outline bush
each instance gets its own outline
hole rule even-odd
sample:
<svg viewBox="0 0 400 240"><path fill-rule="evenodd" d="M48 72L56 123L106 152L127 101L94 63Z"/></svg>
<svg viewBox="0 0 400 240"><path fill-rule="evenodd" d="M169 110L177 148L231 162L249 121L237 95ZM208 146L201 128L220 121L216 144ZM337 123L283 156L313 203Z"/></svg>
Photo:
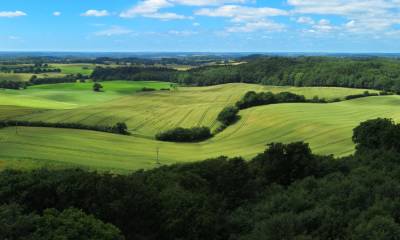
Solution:
<svg viewBox="0 0 400 240"><path fill-rule="evenodd" d="M223 124L225 126L231 125L233 123L238 120L239 117L238 116L239 109L237 107L233 107L231 106L229 107L225 107L219 114L217 118L217 120Z"/></svg>
<svg viewBox="0 0 400 240"><path fill-rule="evenodd" d="M156 139L161 141L178 142L197 142L205 140L212 137L211 130L207 127L196 127L192 128L188 128L190 129L182 128L177 128L163 132L159 133L156 135Z"/></svg>
<svg viewBox="0 0 400 240"><path fill-rule="evenodd" d="M306 98L302 95L299 95L288 92L283 92L276 94L275 94L271 92L263 92L257 93L253 91L251 91L246 93L244 97L239 101L236 103L236 107L240 109L244 109L256 106L283 103L284 103L307 102Z"/></svg>
<svg viewBox="0 0 400 240"><path fill-rule="evenodd" d="M366 91L362 94L349 95L345 97L346 100L350 100L360 98L372 96L379 96L379 94L375 93L370 93L367 91ZM388 94L383 94L386 95Z"/></svg>
<svg viewBox="0 0 400 240"><path fill-rule="evenodd" d="M141 91L146 92L156 91L157 90L153 88L143 87L141 90Z"/></svg>
<svg viewBox="0 0 400 240"><path fill-rule="evenodd" d="M101 84L96 82L96 83L93 84L93 91L98 92L102 91L103 87Z"/></svg>

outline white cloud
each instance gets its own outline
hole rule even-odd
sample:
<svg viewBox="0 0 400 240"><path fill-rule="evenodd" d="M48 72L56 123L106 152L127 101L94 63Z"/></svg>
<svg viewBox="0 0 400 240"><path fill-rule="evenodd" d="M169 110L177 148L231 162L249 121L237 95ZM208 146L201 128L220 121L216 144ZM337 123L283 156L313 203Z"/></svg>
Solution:
<svg viewBox="0 0 400 240"><path fill-rule="evenodd" d="M168 20L177 20L186 19L190 19L190 17L187 17L183 15L181 15L174 13L170 12L164 13L157 13L159 12L151 14L143 15L144 16L149 18L153 18L167 21Z"/></svg>
<svg viewBox="0 0 400 240"><path fill-rule="evenodd" d="M24 12L20 11L1 11L0 13L0 17L14 18L15 17L27 16L28 15Z"/></svg>
<svg viewBox="0 0 400 240"><path fill-rule="evenodd" d="M294 8L292 13L295 14L332 15L339 16L347 20L347 23L336 27L338 29L355 33L372 33L388 31L397 24L400 24L400 0L323 0L325 1L317 0L288 0L288 4Z"/></svg>
<svg viewBox="0 0 400 240"><path fill-rule="evenodd" d="M225 5L215 8L202 8L195 12L195 14L200 16L217 17L228 18L232 22L236 24L227 28L226 27L226 31L231 33L234 32L244 32L267 31L280 31L286 27L282 24L277 23L267 18L279 16L284 16L288 15L288 12L280 9L265 7L251 7L236 5Z"/></svg>
<svg viewBox="0 0 400 240"><path fill-rule="evenodd" d="M81 15L81 16L92 17L103 17L108 16L111 14L106 10L95 10L91 9L93 10L89 10L82 14Z"/></svg>
<svg viewBox="0 0 400 240"><path fill-rule="evenodd" d="M57 16L55 17L61 16L61 12L57 11L55 11L54 13L53 11L53 16Z"/></svg>
<svg viewBox="0 0 400 240"><path fill-rule="evenodd" d="M181 19L192 19L189 17L175 13L169 12L160 12L161 9L173 7L177 5L192 6L216 6L225 4L230 3L245 3L249 0L143 0L131 8L121 13L119 17L126 18L131 18L139 16L151 18L156 18L164 20Z"/></svg>
<svg viewBox="0 0 400 240"><path fill-rule="evenodd" d="M258 8L254 7L248 7L236 5L225 5L220 7L211 9L209 8L204 8L199 10L195 12L196 15L214 17L221 17L230 18L232 21L237 22L253 20L259 20L267 17L280 16L289 15L286 11L274 8L262 7Z"/></svg>
<svg viewBox="0 0 400 240"><path fill-rule="evenodd" d="M325 19L321 19L318 23L313 26L313 29L317 32L323 32L325 33L330 32L338 28L334 26L332 26L330 21Z"/></svg>
<svg viewBox="0 0 400 240"><path fill-rule="evenodd" d="M107 29L93 33L97 36L104 36L108 37L120 35L125 35L133 33L133 31L129 29L119 26L113 26L108 29Z"/></svg>
<svg viewBox="0 0 400 240"><path fill-rule="evenodd" d="M246 0L168 0L171 2L177 4L191 6L213 6L227 4L238 3L242 4L250 1Z"/></svg>
<svg viewBox="0 0 400 240"><path fill-rule="evenodd" d="M306 24L315 24L315 22L312 18L308 17L300 17L297 19L297 23Z"/></svg>

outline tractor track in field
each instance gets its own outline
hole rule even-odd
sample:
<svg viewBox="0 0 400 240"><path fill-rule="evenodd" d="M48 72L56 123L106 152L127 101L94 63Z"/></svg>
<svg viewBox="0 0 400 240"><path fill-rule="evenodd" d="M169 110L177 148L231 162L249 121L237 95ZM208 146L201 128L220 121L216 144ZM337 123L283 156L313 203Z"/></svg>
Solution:
<svg viewBox="0 0 400 240"><path fill-rule="evenodd" d="M192 109L188 111L184 116L184 117L179 120L175 125L175 127L179 127L189 116L194 110L195 109Z"/></svg>
<svg viewBox="0 0 400 240"><path fill-rule="evenodd" d="M159 119L157 119L153 116L157 114L156 113L155 111L151 111L151 115L150 116L146 118L132 129L135 131L136 131L140 129L149 124L150 124L155 121ZM171 112L169 108L168 110L165 111L158 115L160 116L164 116L168 113Z"/></svg>
<svg viewBox="0 0 400 240"><path fill-rule="evenodd" d="M224 140L229 138L234 135L239 131L245 126L246 126L248 120L249 120L252 110L250 110L244 119L241 115L239 120L239 126L236 127L233 131L228 134L226 134L222 137L217 140L221 141L219 140ZM235 126L234 124L232 127ZM226 130L225 128L224 132Z"/></svg>
<svg viewBox="0 0 400 240"><path fill-rule="evenodd" d="M106 121L110 121L108 120L112 119L116 117L113 115L109 116L108 116L99 120L100 121L93 122L94 125L98 125L105 122ZM110 125L109 123L108 125Z"/></svg>
<svg viewBox="0 0 400 240"><path fill-rule="evenodd" d="M75 122L77 123L81 123L88 120L89 119L98 115L106 111L104 110L100 110L102 111L98 111L91 114Z"/></svg>
<svg viewBox="0 0 400 240"><path fill-rule="evenodd" d="M200 127L209 111L211 110L213 106L211 104L203 113L199 120L198 124L196 125L199 127ZM219 95L217 96L216 96L213 102L217 102L218 98L219 100L220 95Z"/></svg>
<svg viewBox="0 0 400 240"><path fill-rule="evenodd" d="M51 110L38 110L40 111L36 111L26 114L19 114L14 116L10 116L6 118L3 119L5 120L10 120L22 117L32 117L32 115L35 115L43 113L50 111L53 111ZM26 118L29 119L31 118Z"/></svg>
<svg viewBox="0 0 400 240"><path fill-rule="evenodd" d="M34 143L11 141L6 142L10 144L21 145L26 145L34 147L38 147L45 148L55 149L63 151L80 152L87 154L88 153L103 155L108 155L111 157L115 156L118 157L130 158L136 156L132 154L120 154L115 151L111 152L98 151L94 151L86 148L85 149L66 147L62 147L54 145L52 145L36 144Z"/></svg>
<svg viewBox="0 0 400 240"><path fill-rule="evenodd" d="M224 106L221 110L224 108L225 108L231 105L230 103L230 99L231 99L233 95L229 95L228 99L226 100L226 104ZM211 129L215 127L215 126L218 122L217 118L215 118L211 124L210 127Z"/></svg>

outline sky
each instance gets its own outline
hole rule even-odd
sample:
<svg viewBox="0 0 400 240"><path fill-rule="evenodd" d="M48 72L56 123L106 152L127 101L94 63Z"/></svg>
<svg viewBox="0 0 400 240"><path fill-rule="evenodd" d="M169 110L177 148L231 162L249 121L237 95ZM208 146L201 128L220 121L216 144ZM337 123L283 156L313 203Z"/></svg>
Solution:
<svg viewBox="0 0 400 240"><path fill-rule="evenodd" d="M0 51L54 51L113 52L341 52L400 53L400 0L74 0L1 0L0 11Z"/></svg>

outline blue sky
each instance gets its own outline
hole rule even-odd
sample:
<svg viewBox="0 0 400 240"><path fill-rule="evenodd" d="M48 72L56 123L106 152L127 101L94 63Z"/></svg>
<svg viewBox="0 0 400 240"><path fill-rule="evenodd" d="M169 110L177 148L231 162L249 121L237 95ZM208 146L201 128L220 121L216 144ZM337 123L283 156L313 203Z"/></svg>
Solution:
<svg viewBox="0 0 400 240"><path fill-rule="evenodd" d="M146 51L231 52L400 52L400 0L111 0L2 0L0 7L0 51Z"/></svg>

